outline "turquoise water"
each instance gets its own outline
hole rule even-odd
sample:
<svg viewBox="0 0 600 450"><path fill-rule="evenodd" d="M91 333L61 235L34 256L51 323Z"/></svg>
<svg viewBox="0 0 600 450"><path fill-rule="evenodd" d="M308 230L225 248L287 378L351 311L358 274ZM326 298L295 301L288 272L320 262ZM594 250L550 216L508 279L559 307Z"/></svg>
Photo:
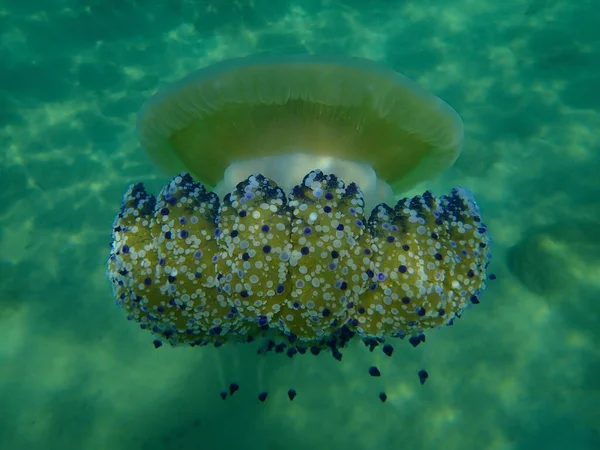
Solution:
<svg viewBox="0 0 600 450"><path fill-rule="evenodd" d="M562 2L550 0L491 2L468 0L440 1L206 1L36 2L0 0L0 391L0 449L294 449L299 448L392 449L600 449L600 326L598 302L600 291L600 136L600 15L595 1ZM468 186L477 197L495 244L491 271L499 277L455 326L430 333L424 346L397 345L393 358L355 346L347 350L341 364L326 355L289 360L278 358L260 359L242 346L218 350L206 348L153 348L150 336L126 320L114 303L105 271L111 225L127 185L141 180L155 194L169 178L151 165L134 136L135 114L142 103L159 86L221 59L263 52L335 53L371 58L404 73L451 104L464 118L466 139L462 156L450 170L426 185L440 194L457 184ZM224 402L218 395L224 380L240 381L241 391ZM374 363L385 375L379 379L368 377L367 368ZM426 367L430 378L421 386L416 372ZM292 384L299 396L291 403L285 393ZM268 402L258 402L256 392L268 388ZM385 404L376 398L381 389L389 395Z"/></svg>

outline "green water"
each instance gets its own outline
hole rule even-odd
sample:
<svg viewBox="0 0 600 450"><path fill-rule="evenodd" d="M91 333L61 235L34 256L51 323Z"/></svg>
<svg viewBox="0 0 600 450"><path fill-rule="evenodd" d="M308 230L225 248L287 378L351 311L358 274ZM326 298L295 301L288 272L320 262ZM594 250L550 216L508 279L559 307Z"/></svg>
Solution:
<svg viewBox="0 0 600 450"><path fill-rule="evenodd" d="M0 449L152 450L165 449L495 449L600 449L600 237L600 15L596 1L513 0L299 1L99 1L57 0L53 2L0 0ZM261 52L346 54L374 59L404 73L451 104L465 120L466 140L462 156L452 168L425 186L441 194L458 183L474 191L494 240L492 270L498 278L455 326L429 333L426 344L414 348L402 341L391 358L357 345L348 349L341 364L329 356L261 359L243 345L230 348L153 348L151 336L126 320L114 302L105 273L111 225L126 186L141 180L155 193L169 179L150 164L134 136L135 115L142 102L158 87L200 67L222 59ZM240 381L241 391L224 402L218 395L224 381ZM382 371L381 379L369 378L367 368L375 363ZM431 376L422 387L416 372L425 367ZM263 387L269 391L269 399L261 404L255 396ZM293 385L299 396L291 403L285 392ZM376 398L382 389L389 395L385 404Z"/></svg>

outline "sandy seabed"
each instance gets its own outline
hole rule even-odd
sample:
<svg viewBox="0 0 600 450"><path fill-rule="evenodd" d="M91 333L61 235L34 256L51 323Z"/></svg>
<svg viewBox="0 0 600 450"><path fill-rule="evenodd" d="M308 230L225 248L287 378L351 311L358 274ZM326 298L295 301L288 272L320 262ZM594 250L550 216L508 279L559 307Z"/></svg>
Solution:
<svg viewBox="0 0 600 450"><path fill-rule="evenodd" d="M468 0L444 1L314 1L167 2L55 2L51 5L5 0L0 3L0 277L0 446L2 450L55 449L299 449L308 447L334 449L600 449L600 352L594 342L599 342L600 242L599 234L600 108L600 19L594 1L561 2L550 0L491 2ZM112 221L127 184L142 180L155 194L168 178L153 167L138 147L134 133L135 114L143 101L159 86L197 68L225 58L261 52L341 53L378 60L409 76L450 103L465 120L466 140L463 154L453 168L424 187L442 194L458 183L474 191L494 240L492 270L499 278L455 326L429 334L426 344L414 349L407 343L398 345L392 359L358 345L346 349L342 364L325 355L290 360L277 354L260 361L251 347L153 349L150 336L126 320L115 305L104 273ZM224 402L217 394L228 381L238 380L242 390ZM368 377L367 368L374 364L382 370L381 380ZM431 378L421 387L416 372L425 366ZM268 388L268 402L258 403L255 393ZM299 396L290 404L285 391L293 385ZM386 404L376 398L382 389L389 395Z"/></svg>

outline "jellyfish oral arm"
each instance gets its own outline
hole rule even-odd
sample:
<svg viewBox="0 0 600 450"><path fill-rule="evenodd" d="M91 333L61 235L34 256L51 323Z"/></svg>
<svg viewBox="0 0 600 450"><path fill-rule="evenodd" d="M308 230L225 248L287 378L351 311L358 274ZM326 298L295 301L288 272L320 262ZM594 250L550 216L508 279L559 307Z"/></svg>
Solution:
<svg viewBox="0 0 600 450"><path fill-rule="evenodd" d="M317 169L327 173L333 173L348 183L356 183L363 192L366 210L370 210L376 205L382 203L393 203L394 195L391 187L385 180L378 178L372 167L368 163L347 160L325 155L319 156L312 153L307 153L300 151L236 161L225 170L223 179L218 183L214 190L217 195L221 197L235 189L238 183L251 175L259 173L276 182L285 192L290 192L293 187L305 174Z"/></svg>
<svg viewBox="0 0 600 450"><path fill-rule="evenodd" d="M401 199L393 206L382 203L365 213L362 190L354 183L346 184L335 175L316 170L307 174L287 194L274 181L261 175L250 175L221 199L187 174L176 175L155 199L139 182L128 189L113 227L113 241L107 271L117 303L126 311L128 319L138 321L141 328L152 330L158 347L164 341L194 345L222 344L275 335L274 344L292 348L292 353L309 348L330 349L335 359L353 336L358 334L369 347L381 344L388 338L408 336L413 347L423 341L426 330L450 324L471 304L477 304L485 285L487 266L490 260L489 237L472 194L461 186L438 198L428 191L419 196Z"/></svg>

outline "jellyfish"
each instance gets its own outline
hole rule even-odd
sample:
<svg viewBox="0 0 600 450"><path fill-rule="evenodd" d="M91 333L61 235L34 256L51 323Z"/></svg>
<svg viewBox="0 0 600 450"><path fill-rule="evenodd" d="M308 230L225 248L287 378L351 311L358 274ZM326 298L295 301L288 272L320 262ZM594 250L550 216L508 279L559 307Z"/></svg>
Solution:
<svg viewBox="0 0 600 450"><path fill-rule="evenodd" d="M362 340L371 350L380 346L388 357L393 353L392 339L406 339L415 347L425 340L426 332L451 324L470 305L478 302L486 284L491 242L474 196L464 187L453 188L447 195L435 196L429 191L413 197L401 197L402 193L451 166L460 154L463 138L462 120L449 105L393 70L360 58L299 55L240 58L219 63L198 71L159 91L141 107L137 124L140 144L153 161L173 177L155 198L140 182L129 186L113 226L107 273L117 302L129 318L151 332L155 348L164 344L217 347L263 341L263 350L294 355L327 352L340 361L343 349L353 340ZM291 401L297 394L292 388L288 393ZM266 401L266 392L261 392L259 400ZM230 394L240 387L233 382Z"/></svg>

